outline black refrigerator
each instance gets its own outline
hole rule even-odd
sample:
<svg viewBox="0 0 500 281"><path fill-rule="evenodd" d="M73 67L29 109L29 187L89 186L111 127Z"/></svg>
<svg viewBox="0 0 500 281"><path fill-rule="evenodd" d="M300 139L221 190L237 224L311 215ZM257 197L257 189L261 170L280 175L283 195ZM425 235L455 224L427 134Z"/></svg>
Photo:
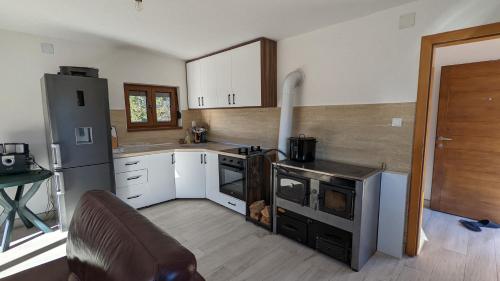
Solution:
<svg viewBox="0 0 500 281"><path fill-rule="evenodd" d="M50 167L54 174L52 181L52 194L57 208L60 230L67 230L77 203L80 198L87 190L105 190L115 193L115 188L111 139L111 130L107 80L100 78L53 74L46 74L41 78L46 133L49 155Z"/></svg>

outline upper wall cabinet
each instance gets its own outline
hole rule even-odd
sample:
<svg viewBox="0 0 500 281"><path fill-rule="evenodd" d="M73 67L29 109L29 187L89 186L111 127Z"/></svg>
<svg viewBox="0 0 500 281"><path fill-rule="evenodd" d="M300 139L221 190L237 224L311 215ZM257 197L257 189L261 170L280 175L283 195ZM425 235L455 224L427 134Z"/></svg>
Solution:
<svg viewBox="0 0 500 281"><path fill-rule="evenodd" d="M268 39L259 39L205 57L187 62L188 104L190 109L247 107L275 107L277 103L276 42Z"/></svg>

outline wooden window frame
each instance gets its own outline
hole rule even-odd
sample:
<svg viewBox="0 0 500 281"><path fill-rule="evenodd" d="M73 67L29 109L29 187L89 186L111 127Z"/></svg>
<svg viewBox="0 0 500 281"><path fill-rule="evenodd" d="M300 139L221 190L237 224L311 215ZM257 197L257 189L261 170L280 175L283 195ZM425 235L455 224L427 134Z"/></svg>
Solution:
<svg viewBox="0 0 500 281"><path fill-rule="evenodd" d="M124 90L125 106L127 121L127 131L137 131L160 130L179 129L178 123L178 110L179 110L177 89L176 87L156 85L140 84L124 83ZM129 93L131 91L146 92L148 123L132 123L131 120L130 110ZM171 113L171 122L158 122L157 119L155 105L156 93L170 93L171 103L170 109Z"/></svg>
<svg viewBox="0 0 500 281"><path fill-rule="evenodd" d="M424 192L422 183L423 181L425 162L425 146L427 135L427 129L429 106L432 92L431 89L434 52L436 48L500 38L500 23L494 23L485 25L431 35L422 37L421 44L419 73L414 131L412 160L408 214L406 241L406 254L411 257L419 254L420 232L422 225L422 219Z"/></svg>

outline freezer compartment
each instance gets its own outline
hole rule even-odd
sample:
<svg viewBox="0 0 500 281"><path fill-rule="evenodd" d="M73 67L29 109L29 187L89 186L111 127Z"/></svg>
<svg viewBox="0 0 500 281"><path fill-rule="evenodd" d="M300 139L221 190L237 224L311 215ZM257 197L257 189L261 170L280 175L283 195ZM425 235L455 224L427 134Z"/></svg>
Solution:
<svg viewBox="0 0 500 281"><path fill-rule="evenodd" d="M111 163L66 169L55 172L54 185L54 195L55 193L59 217L59 223L62 230L67 230L76 206L81 196L86 192L92 190L106 190L115 193L115 185L113 167Z"/></svg>

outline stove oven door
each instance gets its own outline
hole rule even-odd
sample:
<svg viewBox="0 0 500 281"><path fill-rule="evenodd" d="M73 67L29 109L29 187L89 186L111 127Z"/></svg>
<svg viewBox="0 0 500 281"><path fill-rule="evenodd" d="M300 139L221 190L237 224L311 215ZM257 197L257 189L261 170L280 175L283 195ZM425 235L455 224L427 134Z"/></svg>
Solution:
<svg viewBox="0 0 500 281"><path fill-rule="evenodd" d="M303 206L309 206L309 193L310 195L309 179L304 178L286 173L277 173L277 187L276 196L283 199L299 204Z"/></svg>
<svg viewBox="0 0 500 281"><path fill-rule="evenodd" d="M319 203L319 210L324 212L344 218L349 220L353 220L354 216L354 210L355 188L354 186L347 186L335 184L332 184L321 182L319 186L319 193L318 197Z"/></svg>

